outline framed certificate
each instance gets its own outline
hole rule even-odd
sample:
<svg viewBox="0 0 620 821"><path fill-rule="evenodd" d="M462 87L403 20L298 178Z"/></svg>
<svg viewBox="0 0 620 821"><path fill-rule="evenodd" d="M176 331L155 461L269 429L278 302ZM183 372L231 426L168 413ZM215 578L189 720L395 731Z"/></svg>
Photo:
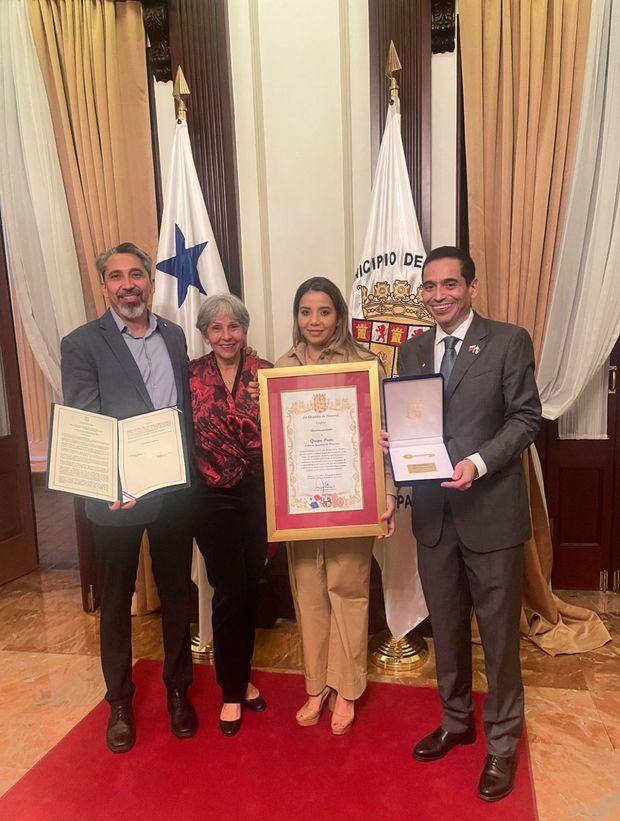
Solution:
<svg viewBox="0 0 620 821"><path fill-rule="evenodd" d="M378 522L386 504L383 456L378 442L381 424L378 362L373 360L336 365L296 367L258 370L267 510L268 537L271 541L320 539L386 534L386 524Z"/></svg>

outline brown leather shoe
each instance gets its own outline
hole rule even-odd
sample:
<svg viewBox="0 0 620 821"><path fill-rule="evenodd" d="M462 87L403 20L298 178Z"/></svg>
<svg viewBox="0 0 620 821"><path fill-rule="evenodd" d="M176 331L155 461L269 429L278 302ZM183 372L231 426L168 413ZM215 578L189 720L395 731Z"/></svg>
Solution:
<svg viewBox="0 0 620 821"><path fill-rule="evenodd" d="M122 753L130 751L136 742L135 720L131 704L125 704L115 703L110 705L111 710L106 732L106 742L109 749L114 753Z"/></svg>
<svg viewBox="0 0 620 821"><path fill-rule="evenodd" d="M416 760L423 761L433 761L443 758L454 746L473 744L476 740L476 731L474 726L461 733L453 733L449 732L442 727L438 727L435 731L424 738L414 747L413 756Z"/></svg>
<svg viewBox="0 0 620 821"><path fill-rule="evenodd" d="M189 699L185 690L177 688L168 691L167 702L167 708L171 718L171 731L178 738L183 739L191 737L195 735L198 729L198 718L194 708Z"/></svg>
<svg viewBox="0 0 620 821"><path fill-rule="evenodd" d="M492 802L500 800L507 796L513 789L515 772L517 768L518 757L515 753L513 756L505 757L493 755L488 755L481 775L478 787L478 794L481 799L488 802Z"/></svg>

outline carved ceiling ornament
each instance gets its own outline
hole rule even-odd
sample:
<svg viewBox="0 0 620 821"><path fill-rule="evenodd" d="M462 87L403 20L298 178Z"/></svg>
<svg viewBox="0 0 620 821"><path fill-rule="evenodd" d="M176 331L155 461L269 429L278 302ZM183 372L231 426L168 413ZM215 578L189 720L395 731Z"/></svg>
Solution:
<svg viewBox="0 0 620 821"><path fill-rule="evenodd" d="M145 30L150 43L149 58L149 64L156 81L166 82L172 79L167 0L141 0L143 8L143 17Z"/></svg>
<svg viewBox="0 0 620 821"><path fill-rule="evenodd" d="M453 52L455 48L455 0L431 0L431 45L432 53L436 54L448 52Z"/></svg>

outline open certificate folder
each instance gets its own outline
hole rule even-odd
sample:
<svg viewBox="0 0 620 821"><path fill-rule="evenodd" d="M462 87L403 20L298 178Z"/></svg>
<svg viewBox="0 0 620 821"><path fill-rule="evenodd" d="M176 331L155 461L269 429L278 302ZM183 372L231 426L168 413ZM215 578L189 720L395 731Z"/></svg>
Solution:
<svg viewBox="0 0 620 821"><path fill-rule="evenodd" d="M443 439L443 377L437 374L408 376L385 379L383 383L384 402L387 430L390 434L389 455L395 484L399 486L424 481L449 479L453 473L453 467Z"/></svg>
<svg viewBox="0 0 620 821"><path fill-rule="evenodd" d="M121 420L99 414L54 403L52 410L47 482L47 488L113 503L122 497L123 502L144 497L148 494L189 486L189 471L180 413L176 408L167 408Z"/></svg>

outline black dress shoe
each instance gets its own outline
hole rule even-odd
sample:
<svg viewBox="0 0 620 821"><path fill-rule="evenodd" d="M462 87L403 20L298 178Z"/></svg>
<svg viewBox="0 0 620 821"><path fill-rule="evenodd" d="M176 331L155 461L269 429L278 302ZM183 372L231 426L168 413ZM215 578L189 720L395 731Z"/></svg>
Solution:
<svg viewBox="0 0 620 821"><path fill-rule="evenodd" d="M424 738L416 745L413 751L413 756L416 760L423 761L433 761L443 758L453 747L460 745L465 745L474 743L476 739L476 731L474 726L461 733L453 733L449 732L442 727L437 728L435 731Z"/></svg>
<svg viewBox="0 0 620 821"><path fill-rule="evenodd" d="M221 731L228 736L232 736L236 735L239 730L241 726L242 721L241 717L233 721L224 720L220 719L219 723Z"/></svg>
<svg viewBox="0 0 620 821"><path fill-rule="evenodd" d="M111 711L106 733L106 744L113 753L122 753L130 751L135 743L136 738L135 723L133 711L131 704L120 704L116 703L111 705Z"/></svg>
<svg viewBox="0 0 620 821"><path fill-rule="evenodd" d="M478 794L481 799L488 802L498 801L507 796L513 790L515 773L517 768L518 757L515 753L513 756L504 757L493 755L488 755L481 775L478 787Z"/></svg>
<svg viewBox="0 0 620 821"><path fill-rule="evenodd" d="M171 718L171 731L178 738L182 739L189 738L195 735L198 729L198 718L194 708L188 698L186 691L177 687L168 691L167 702L167 708Z"/></svg>
<svg viewBox="0 0 620 821"><path fill-rule="evenodd" d="M267 708L267 704L261 694L252 699L244 699L243 706L248 709L255 712L262 712Z"/></svg>

